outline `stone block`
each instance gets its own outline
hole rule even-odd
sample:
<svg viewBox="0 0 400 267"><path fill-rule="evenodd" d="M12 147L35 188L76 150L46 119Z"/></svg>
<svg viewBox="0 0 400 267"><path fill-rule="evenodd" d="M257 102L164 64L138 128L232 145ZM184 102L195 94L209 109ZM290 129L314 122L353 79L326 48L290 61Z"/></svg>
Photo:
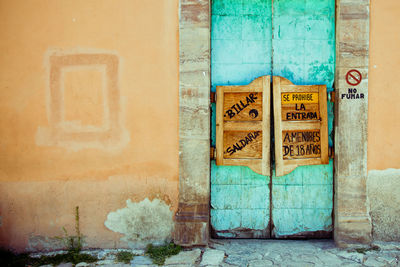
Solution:
<svg viewBox="0 0 400 267"><path fill-rule="evenodd" d="M180 138L189 138L198 139L209 140L210 136L210 115L209 106L195 107L181 106L179 112L179 133Z"/></svg>
<svg viewBox="0 0 400 267"><path fill-rule="evenodd" d="M192 203L208 203L210 189L209 185L210 159L210 151L209 140L185 139L181 138L179 146L179 152L180 166L179 170L180 182L179 184L180 188L180 192L179 197L181 202Z"/></svg>
<svg viewBox="0 0 400 267"><path fill-rule="evenodd" d="M353 67L351 61L349 65L343 65L345 64L339 61L341 53L351 54L354 57L358 56L362 57L366 57L368 60L369 52L369 42L367 41L363 42L365 43L355 42L342 42L341 40L337 39L337 55L338 59L336 63L338 67Z"/></svg>
<svg viewBox="0 0 400 267"><path fill-rule="evenodd" d="M210 23L209 19L210 1L208 0L181 0L180 3L180 26L188 25L192 27L194 26L201 27L208 27Z"/></svg>
<svg viewBox="0 0 400 267"><path fill-rule="evenodd" d="M184 38L184 36L181 36L180 40L180 44L179 48L180 52L179 54L180 62L188 60L195 60L210 61L210 46L209 42L204 39L203 41L194 41L189 38Z"/></svg>
<svg viewBox="0 0 400 267"><path fill-rule="evenodd" d="M200 262L200 266L205 266L210 265L214 266L219 266L222 262L224 258L225 254L225 252L221 250L211 249L207 249L203 254L201 264Z"/></svg>
<svg viewBox="0 0 400 267"><path fill-rule="evenodd" d="M343 52L339 54L337 59L339 64L338 67L343 67L362 68L367 68L369 63L369 60L367 56L358 56L352 53L348 52Z"/></svg>
<svg viewBox="0 0 400 267"><path fill-rule="evenodd" d="M190 72L203 71L209 72L210 69L209 64L209 60L201 60L203 59L195 60L187 60L181 59L180 62L180 67L179 69L180 73Z"/></svg>
<svg viewBox="0 0 400 267"><path fill-rule="evenodd" d="M356 216L366 216L367 212L366 197L367 199L366 190L366 179L364 178L337 177L337 185L335 189L335 198L336 210L339 214L339 216L342 215L349 216L347 215Z"/></svg>
<svg viewBox="0 0 400 267"><path fill-rule="evenodd" d="M209 234L209 226L208 222L176 222L175 226L174 237L174 242L182 246L188 246L203 245L203 246L208 244Z"/></svg>
<svg viewBox="0 0 400 267"><path fill-rule="evenodd" d="M179 28L179 37L180 47L186 42L201 42L205 45L209 45L210 41L210 28L208 27L183 27L183 26Z"/></svg>
<svg viewBox="0 0 400 267"><path fill-rule="evenodd" d="M339 38L340 42L357 42L364 43L369 41L369 20L351 19L347 19L349 20L340 20L338 21L337 30L337 38ZM345 14L341 14L342 17Z"/></svg>
<svg viewBox="0 0 400 267"><path fill-rule="evenodd" d="M357 3L345 3L342 1L340 5L340 11L339 18L342 20L352 20L356 19L361 20L369 20L369 4L364 2L365 3L360 3L360 1L357 1Z"/></svg>
<svg viewBox="0 0 400 267"><path fill-rule="evenodd" d="M337 2L341 1L340 2L341 7L343 5L369 5L370 1L371 0L340 0Z"/></svg>
<svg viewBox="0 0 400 267"><path fill-rule="evenodd" d="M180 202L178 207L178 211L176 212L175 219L178 222L208 222L209 220L209 203L198 203L188 204Z"/></svg>
<svg viewBox="0 0 400 267"><path fill-rule="evenodd" d="M272 266L275 264L270 260L267 259L263 260L253 260L249 262L248 266L251 267L261 267L268 266Z"/></svg>
<svg viewBox="0 0 400 267"><path fill-rule="evenodd" d="M149 257L145 256L135 256L131 262L132 267L134 267L144 265L152 265L153 263L153 262Z"/></svg>
<svg viewBox="0 0 400 267"><path fill-rule="evenodd" d="M201 107L205 108L210 106L210 88L208 87L187 87L181 86L179 90L179 106L182 107Z"/></svg>
<svg viewBox="0 0 400 267"><path fill-rule="evenodd" d="M336 221L335 226L335 241L338 246L341 247L351 246L357 244L370 244L372 239L371 238L371 223L366 213L365 216L340 216L339 218L335 218Z"/></svg>
<svg viewBox="0 0 400 267"><path fill-rule="evenodd" d="M210 74L209 70L196 70L194 71L184 71L180 72L180 86L191 87L209 87L210 85Z"/></svg>
<svg viewBox="0 0 400 267"><path fill-rule="evenodd" d="M164 265L168 266L168 265L187 264L195 264L195 262L199 259L201 254L201 250L199 249L194 249L190 251L183 251L176 255L167 258Z"/></svg>

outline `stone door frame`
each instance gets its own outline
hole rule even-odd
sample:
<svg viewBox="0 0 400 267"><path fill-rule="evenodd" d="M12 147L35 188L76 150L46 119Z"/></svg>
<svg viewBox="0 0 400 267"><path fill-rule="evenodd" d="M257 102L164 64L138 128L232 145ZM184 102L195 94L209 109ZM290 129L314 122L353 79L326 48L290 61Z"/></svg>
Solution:
<svg viewBox="0 0 400 267"><path fill-rule="evenodd" d="M371 222L368 209L366 189L367 167L368 86L370 0L336 0L336 57L335 80L335 138L334 199L334 241L341 247L358 244L369 244L371 240ZM179 203L175 218L174 242L184 246L207 245L209 240L210 184L210 68L211 51L210 46L211 0L179 0ZM363 79L362 83L356 87L357 91L364 94L365 99L352 100L342 99L342 95L348 93L349 87L345 79L346 73L352 69L357 69L362 73Z"/></svg>

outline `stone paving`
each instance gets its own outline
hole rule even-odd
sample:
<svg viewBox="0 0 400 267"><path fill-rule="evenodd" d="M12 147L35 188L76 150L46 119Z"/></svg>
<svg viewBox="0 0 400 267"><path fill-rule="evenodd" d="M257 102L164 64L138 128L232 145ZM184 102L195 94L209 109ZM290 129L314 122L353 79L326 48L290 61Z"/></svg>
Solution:
<svg viewBox="0 0 400 267"><path fill-rule="evenodd" d="M400 266L400 243L375 243L371 248L349 249L340 249L335 247L333 241L329 240L296 241L292 240L213 240L210 244L208 248L198 248L186 249L177 255L167 258L164 265L166 267L189 267L193 266L206 267L231 267L235 266L244 267L281 266L293 266L297 267L306 266L394 266ZM133 253L141 255L134 258L129 265L115 262L115 254L117 250L91 250L91 254L98 257L99 261L90 264L82 263L77 264L76 267L94 266L149 267L154 267L159 266L152 263L151 259L144 255L144 250L132 250ZM58 266L61 267L69 267L74 265L69 263Z"/></svg>

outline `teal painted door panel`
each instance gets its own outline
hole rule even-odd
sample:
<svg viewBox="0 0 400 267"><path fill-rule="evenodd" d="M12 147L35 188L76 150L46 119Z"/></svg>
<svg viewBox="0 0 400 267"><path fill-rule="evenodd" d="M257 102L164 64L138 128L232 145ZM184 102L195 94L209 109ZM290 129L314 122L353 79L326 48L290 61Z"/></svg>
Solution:
<svg viewBox="0 0 400 267"><path fill-rule="evenodd" d="M335 65L335 0L274 0L273 7L274 12L273 21L273 75L285 77L295 84L303 85L312 84L322 84L327 85L327 90L331 92L333 86ZM282 177L272 176L272 235L277 238L290 237L329 237L332 229L333 185L333 161L328 165L306 166L299 167L289 174ZM333 104L328 101L328 117L329 145L333 145L332 137L333 125Z"/></svg>
<svg viewBox="0 0 400 267"><path fill-rule="evenodd" d="M297 167L294 171L287 175L279 177L273 175L272 194L272 214L273 226L272 233L274 237L294 237L292 236L305 237L310 236L321 237L328 237L332 229L333 170L333 163L332 159L328 165L306 166Z"/></svg>
<svg viewBox="0 0 400 267"><path fill-rule="evenodd" d="M216 85L245 85L261 75L275 75L284 77L299 85L310 84L325 84L330 92L333 88L335 61L335 28L335 0L273 0L233 0L212 0L211 52L211 90L215 92ZM268 177L256 174L247 167L233 166L217 166L211 161L211 219L212 233L214 237L238 238L264 238L273 237L280 238L302 236L326 237L332 232L333 162L328 165L302 166L284 177ZM329 146L333 145L332 137L333 125L333 104L328 101ZM212 104L212 145L215 146L215 104Z"/></svg>
<svg viewBox="0 0 400 267"><path fill-rule="evenodd" d="M211 57L211 76L212 90L215 91L215 85L244 85L249 83L257 77L271 74L272 48L271 0L213 0L212 6ZM214 237L261 238L266 238L270 236L270 194L269 189L270 177L256 174L247 167L235 166L216 166L215 161L211 161L211 224ZM215 103L212 107L212 145L215 145Z"/></svg>
<svg viewBox="0 0 400 267"><path fill-rule="evenodd" d="M268 237L269 233L269 211L270 207L269 184L269 177L263 176L255 173L246 167L234 166L216 166L213 160L211 166L211 223L215 235L219 237Z"/></svg>
<svg viewBox="0 0 400 267"><path fill-rule="evenodd" d="M257 77L271 74L272 46L271 0L212 0L211 53L211 78L212 90L215 91L215 85L244 85L249 83Z"/></svg>

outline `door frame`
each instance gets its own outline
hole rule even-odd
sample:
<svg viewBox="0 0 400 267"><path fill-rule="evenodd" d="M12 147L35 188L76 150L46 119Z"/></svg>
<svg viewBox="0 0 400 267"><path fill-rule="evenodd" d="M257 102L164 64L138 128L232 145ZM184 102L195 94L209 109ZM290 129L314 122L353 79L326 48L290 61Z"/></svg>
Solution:
<svg viewBox="0 0 400 267"><path fill-rule="evenodd" d="M368 209L366 189L367 167L368 88L370 0L336 0L336 46L335 89L334 193L333 219L334 223L334 240L338 246L345 247L360 244L370 244L372 227ZM210 237L209 215L210 211L210 67L211 51L210 47L211 11L211 0L179 0L179 203L175 218L174 241L182 246L207 245ZM363 81L356 87L347 85L345 78L347 72L352 69L357 69L362 73ZM358 92L364 94L365 99L346 99L343 95L347 94L350 88L356 88Z"/></svg>

